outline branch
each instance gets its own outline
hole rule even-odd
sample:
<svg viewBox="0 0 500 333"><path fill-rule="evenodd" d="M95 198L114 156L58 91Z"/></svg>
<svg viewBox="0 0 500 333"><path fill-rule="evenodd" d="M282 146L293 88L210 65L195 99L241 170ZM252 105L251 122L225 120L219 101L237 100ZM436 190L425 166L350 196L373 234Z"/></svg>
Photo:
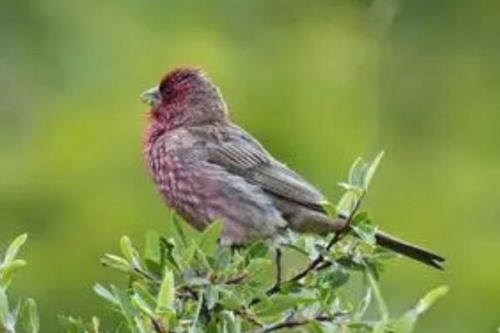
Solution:
<svg viewBox="0 0 500 333"><path fill-rule="evenodd" d="M230 278L227 280L222 282L221 284L231 285L240 283L249 277L249 274L246 272L243 273L237 276Z"/></svg>
<svg viewBox="0 0 500 333"><path fill-rule="evenodd" d="M344 236L350 225L355 215L358 211L360 209L361 205L366 193L366 190L363 190L360 195L353 209L350 213L348 217L346 218L344 226L343 226L339 232L337 232L327 246L326 249L329 250ZM336 235L341 235L337 239Z"/></svg>
<svg viewBox="0 0 500 333"><path fill-rule="evenodd" d="M263 327L264 325L256 318L252 315L247 312L245 308L241 308L243 309L235 310L235 313L241 316L245 319L250 323L254 325L259 327Z"/></svg>
<svg viewBox="0 0 500 333"><path fill-rule="evenodd" d="M290 329L306 325L312 322L331 322L336 319L337 315L327 316L323 315L319 315L315 317L308 319L295 319L292 317L287 319L283 322L268 326L253 332L256 333L267 333L277 331L283 329Z"/></svg>
<svg viewBox="0 0 500 333"><path fill-rule="evenodd" d="M288 283L294 282L298 282L320 266L322 270L331 264L324 265L320 265L325 262L325 257L320 253L308 266L296 275L290 279L282 283L276 285L269 289L266 293L268 296L277 293L281 289L281 285ZM328 251L346 235L346 231L348 231L353 218L358 211L365 196L366 191L362 191L353 209L345 220L345 224L339 231L335 233L333 237L326 247ZM255 304L259 300L255 300L250 304Z"/></svg>
<svg viewBox="0 0 500 333"><path fill-rule="evenodd" d="M158 319L152 318L151 321L152 321L152 325L156 333L168 333L170 332L168 328L166 328L162 321Z"/></svg>

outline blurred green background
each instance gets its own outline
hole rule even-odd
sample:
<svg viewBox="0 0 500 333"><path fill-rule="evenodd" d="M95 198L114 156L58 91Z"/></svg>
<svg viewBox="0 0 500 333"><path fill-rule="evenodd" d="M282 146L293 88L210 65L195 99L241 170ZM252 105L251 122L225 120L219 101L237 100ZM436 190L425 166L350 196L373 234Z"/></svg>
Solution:
<svg viewBox="0 0 500 333"><path fill-rule="evenodd" d="M4 0L0 1L0 244L4 246L19 233L28 232L31 238L23 255L30 264L15 282L16 293L37 298L41 306L43 332L57 332L56 313L89 315L105 311L105 306L90 290L95 282L113 280L115 275L99 265L100 254L116 250L118 237L125 233L140 243L147 229L164 230L168 212L143 169L141 158L142 133L147 109L139 100L139 93L157 83L166 71L180 65L200 65L208 71L224 92L234 119L263 142L273 154L306 176L333 200L341 193L337 185L356 156L373 157L381 148L387 151L366 203L377 224L402 237L432 248L449 258L449 269L443 274L404 259L390 264L381 284L395 316L413 304L423 292L441 283L449 284L452 292L419 322L418 332L493 332L500 323L500 223L498 219L500 121L500 1L417 0L283 1L166 1L112 0L108 1Z"/></svg>

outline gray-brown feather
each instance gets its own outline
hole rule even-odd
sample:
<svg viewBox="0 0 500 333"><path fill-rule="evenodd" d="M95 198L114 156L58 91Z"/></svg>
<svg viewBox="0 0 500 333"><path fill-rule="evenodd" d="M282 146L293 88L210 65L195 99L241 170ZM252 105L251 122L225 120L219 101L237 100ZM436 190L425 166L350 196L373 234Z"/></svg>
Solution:
<svg viewBox="0 0 500 333"><path fill-rule="evenodd" d="M302 232L309 232L324 233L337 230L338 224L330 219L325 213L322 207L325 201L324 196L313 186L295 172L275 159L254 139L242 129L232 124L217 128L218 135L215 141L206 144L207 157L209 162L223 167L231 173L241 177L250 184L257 186L271 198L282 215L292 229ZM194 132L201 130L193 128Z"/></svg>

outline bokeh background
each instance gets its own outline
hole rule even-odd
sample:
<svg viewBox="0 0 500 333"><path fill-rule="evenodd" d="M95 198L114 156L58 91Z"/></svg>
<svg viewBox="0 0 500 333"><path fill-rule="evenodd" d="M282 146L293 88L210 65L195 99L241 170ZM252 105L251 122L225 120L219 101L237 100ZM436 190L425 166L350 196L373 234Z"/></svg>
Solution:
<svg viewBox="0 0 500 333"><path fill-rule="evenodd" d="M0 5L0 244L4 246L19 233L28 232L31 238L23 253L30 264L13 285L17 295L34 296L41 304L43 332L58 332L57 313L88 315L105 312L105 306L91 290L94 282L114 280L116 275L98 265L101 254L115 251L119 237L127 233L141 245L146 229L164 230L168 212L144 171L140 155L146 108L139 100L139 93L157 82L166 71L178 65L199 65L206 68L225 94L234 119L260 139L272 153L305 175L334 201L340 195L338 184L357 155L371 157L384 148L387 154L372 185L366 206L381 227L402 237L435 249L449 258L449 268L444 274L403 259L390 264L381 283L393 314L400 314L428 289L442 283L450 285L451 293L422 318L418 332L493 332L500 323L500 224L499 217L500 155L500 1L441 0L305 1L206 1L120 0L100 1L28 0L15 1L1 0Z"/></svg>

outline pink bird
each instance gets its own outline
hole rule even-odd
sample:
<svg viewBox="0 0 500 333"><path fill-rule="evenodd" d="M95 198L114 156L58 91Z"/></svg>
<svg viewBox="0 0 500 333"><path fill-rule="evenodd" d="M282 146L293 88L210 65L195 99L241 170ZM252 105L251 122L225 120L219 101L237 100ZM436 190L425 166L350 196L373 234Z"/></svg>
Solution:
<svg viewBox="0 0 500 333"><path fill-rule="evenodd" d="M318 234L340 232L345 226L345 219L332 220L322 207L327 200L316 188L295 172L274 158L257 140L244 130L230 121L226 104L220 90L200 68L180 68L172 71L163 78L158 86L144 93L142 97L151 107L145 136L144 155L151 176L168 205L190 224L200 230L216 220L223 221L224 227L221 243L225 245L243 245L259 239L272 239L287 229ZM445 259L429 251L397 239L379 231L376 235L377 244L436 268L442 268Z"/></svg>

